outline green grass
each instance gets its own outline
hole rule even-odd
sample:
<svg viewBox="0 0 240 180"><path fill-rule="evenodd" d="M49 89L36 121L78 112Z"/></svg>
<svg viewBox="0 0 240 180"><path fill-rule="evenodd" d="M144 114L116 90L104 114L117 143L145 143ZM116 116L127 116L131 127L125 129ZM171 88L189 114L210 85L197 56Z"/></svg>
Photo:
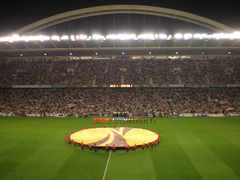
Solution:
<svg viewBox="0 0 240 180"><path fill-rule="evenodd" d="M117 179L130 180L149 179L153 180L158 179L168 180L183 179L181 180L194 179L229 180L240 179L240 118L164 118L157 119L157 123L120 123L119 126L137 127L161 131L162 136L160 144L153 148L147 149L143 151L139 148L134 152L125 153L125 150L117 150L115 154L111 153L105 180L119 180ZM94 126L91 118L34 118L12 117L0 117L0 179L26 179L33 180L37 179L41 180L49 179L64 180L68 179L99 180L103 179L105 168L109 157L109 153L104 153L104 150L99 150L98 153L90 152L87 147L83 151L68 144L65 139L66 133L75 130L79 130L88 126L90 128ZM117 126L119 124L96 124L97 128L105 125L109 127Z"/></svg>

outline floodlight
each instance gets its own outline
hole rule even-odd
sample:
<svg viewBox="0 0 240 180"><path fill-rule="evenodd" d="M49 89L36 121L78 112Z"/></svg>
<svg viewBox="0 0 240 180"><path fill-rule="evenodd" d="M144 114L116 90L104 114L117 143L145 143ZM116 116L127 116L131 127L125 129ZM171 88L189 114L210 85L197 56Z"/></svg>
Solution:
<svg viewBox="0 0 240 180"><path fill-rule="evenodd" d="M137 36L137 38L142 39L154 39L154 35L152 34L141 34Z"/></svg>
<svg viewBox="0 0 240 180"><path fill-rule="evenodd" d="M47 53L44 53L44 56L47 56Z"/></svg>
<svg viewBox="0 0 240 180"><path fill-rule="evenodd" d="M86 40L89 41L92 39L91 35L90 37L89 35Z"/></svg>
<svg viewBox="0 0 240 180"><path fill-rule="evenodd" d="M122 56L123 55L126 53L122 52Z"/></svg>
<svg viewBox="0 0 240 180"><path fill-rule="evenodd" d="M204 52L201 53L204 54Z"/></svg>
<svg viewBox="0 0 240 180"><path fill-rule="evenodd" d="M184 34L184 39L189 39L193 37L193 35L191 34Z"/></svg>
<svg viewBox="0 0 240 180"><path fill-rule="evenodd" d="M235 32L232 34L232 38L236 39L240 39L240 32Z"/></svg>
<svg viewBox="0 0 240 180"><path fill-rule="evenodd" d="M113 34L109 34L111 35L107 35L106 38L107 39L113 39L111 40L117 39L117 35Z"/></svg>
<svg viewBox="0 0 240 180"><path fill-rule="evenodd" d="M228 52L228 54L231 54L231 52Z"/></svg>
<svg viewBox="0 0 240 180"><path fill-rule="evenodd" d="M117 37L121 40L133 39L137 37L136 36L135 34L118 34Z"/></svg>
<svg viewBox="0 0 240 180"><path fill-rule="evenodd" d="M97 51L95 54L96 55L98 55Z"/></svg>
<svg viewBox="0 0 240 180"><path fill-rule="evenodd" d="M23 54L20 54L20 56L23 56Z"/></svg>
<svg viewBox="0 0 240 180"><path fill-rule="evenodd" d="M97 34L93 34L92 37L94 40L101 40L105 38L104 36Z"/></svg>
<svg viewBox="0 0 240 180"><path fill-rule="evenodd" d="M175 33L174 38L178 39L182 39L183 37L183 35L181 34L176 34Z"/></svg>
<svg viewBox="0 0 240 180"><path fill-rule="evenodd" d="M159 38L162 39L167 39L167 35L163 34L159 34Z"/></svg>
<svg viewBox="0 0 240 180"><path fill-rule="evenodd" d="M88 39L87 38L87 35L81 35L80 34L79 39L84 40Z"/></svg>
<svg viewBox="0 0 240 180"><path fill-rule="evenodd" d="M75 37L76 36L72 35L70 36L72 41L75 41Z"/></svg>
<svg viewBox="0 0 240 180"><path fill-rule="evenodd" d="M151 54L151 52L148 53Z"/></svg>
<svg viewBox="0 0 240 180"><path fill-rule="evenodd" d="M70 56L72 56L72 53L69 53Z"/></svg>
<svg viewBox="0 0 240 180"><path fill-rule="evenodd" d="M168 35L167 40L170 40L172 37L172 35Z"/></svg>
<svg viewBox="0 0 240 180"><path fill-rule="evenodd" d="M50 39L60 41L60 37L55 35L50 37L52 38Z"/></svg>
<svg viewBox="0 0 240 180"><path fill-rule="evenodd" d="M178 54L178 52L175 53Z"/></svg>
<svg viewBox="0 0 240 180"><path fill-rule="evenodd" d="M69 36L65 35L61 37L61 40L68 40L69 38Z"/></svg>
<svg viewBox="0 0 240 180"><path fill-rule="evenodd" d="M193 37L195 39L205 39L210 38L209 35L205 34L194 34Z"/></svg>

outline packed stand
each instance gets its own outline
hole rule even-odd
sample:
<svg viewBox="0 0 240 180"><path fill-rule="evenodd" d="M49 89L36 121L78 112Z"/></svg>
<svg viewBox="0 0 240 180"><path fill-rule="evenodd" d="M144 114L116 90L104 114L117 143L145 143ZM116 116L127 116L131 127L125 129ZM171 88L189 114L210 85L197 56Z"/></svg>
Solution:
<svg viewBox="0 0 240 180"><path fill-rule="evenodd" d="M207 82L206 78L204 74L199 73L195 63L196 61L186 59L188 60L172 60L171 63L173 68L180 68L179 73L180 78L182 82L182 84L207 84Z"/></svg>
<svg viewBox="0 0 240 180"><path fill-rule="evenodd" d="M133 60L121 58L123 59L109 60L94 60L90 59L82 60L44 61L21 62L15 61L9 62L9 65L0 71L0 85L92 85L127 84L180 84L178 83L187 84L235 84L240 83L240 59L232 60L198 60L182 59L184 60L158 59L142 60L138 59Z"/></svg>
<svg viewBox="0 0 240 180"><path fill-rule="evenodd" d="M111 115L111 113L115 111L122 112L128 112L132 114L144 114L149 113L164 112L168 114L177 113L193 113L212 114L227 113L227 108L233 108L233 112L240 112L240 88L176 88L157 89L143 88L145 89L137 88L124 89L106 88L93 88L91 89L13 89L1 90L0 98L1 104L0 111L4 113L14 112L18 116L29 114L58 113L66 113L70 115L80 114L81 115L95 115L106 114ZM68 104L73 103L75 107L69 108ZM221 101L227 102L223 104L218 103Z"/></svg>

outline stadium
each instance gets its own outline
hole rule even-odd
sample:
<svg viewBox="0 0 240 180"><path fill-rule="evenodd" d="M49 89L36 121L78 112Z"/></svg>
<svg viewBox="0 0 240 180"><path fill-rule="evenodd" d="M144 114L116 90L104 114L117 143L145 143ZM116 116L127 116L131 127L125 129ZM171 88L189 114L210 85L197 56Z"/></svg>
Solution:
<svg viewBox="0 0 240 180"><path fill-rule="evenodd" d="M106 5L73 10L48 17L27 25L0 38L0 122L1 126L0 171L0 179L140 179L240 179L240 162L239 149L240 125L239 121L240 105L240 32L228 26L205 17L178 10L154 6L136 5ZM108 151L105 144L109 145Z"/></svg>

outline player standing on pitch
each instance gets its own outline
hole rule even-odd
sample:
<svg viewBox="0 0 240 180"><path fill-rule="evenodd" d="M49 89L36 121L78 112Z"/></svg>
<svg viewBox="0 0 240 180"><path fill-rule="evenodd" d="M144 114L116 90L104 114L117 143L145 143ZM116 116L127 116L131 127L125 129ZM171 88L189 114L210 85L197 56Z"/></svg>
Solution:
<svg viewBox="0 0 240 180"><path fill-rule="evenodd" d="M130 146L128 144L126 147L126 152L128 152L130 148Z"/></svg>
<svg viewBox="0 0 240 180"><path fill-rule="evenodd" d="M97 153L97 145L95 144L94 143L95 153Z"/></svg>
<svg viewBox="0 0 240 180"><path fill-rule="evenodd" d="M113 153L115 153L116 146L113 144L112 149L113 149Z"/></svg>
<svg viewBox="0 0 240 180"><path fill-rule="evenodd" d="M85 143L84 145L83 141L81 141L82 150L84 150L84 147Z"/></svg>
<svg viewBox="0 0 240 180"><path fill-rule="evenodd" d="M105 153L108 152L108 148L109 148L108 144L106 144L105 149Z"/></svg>

